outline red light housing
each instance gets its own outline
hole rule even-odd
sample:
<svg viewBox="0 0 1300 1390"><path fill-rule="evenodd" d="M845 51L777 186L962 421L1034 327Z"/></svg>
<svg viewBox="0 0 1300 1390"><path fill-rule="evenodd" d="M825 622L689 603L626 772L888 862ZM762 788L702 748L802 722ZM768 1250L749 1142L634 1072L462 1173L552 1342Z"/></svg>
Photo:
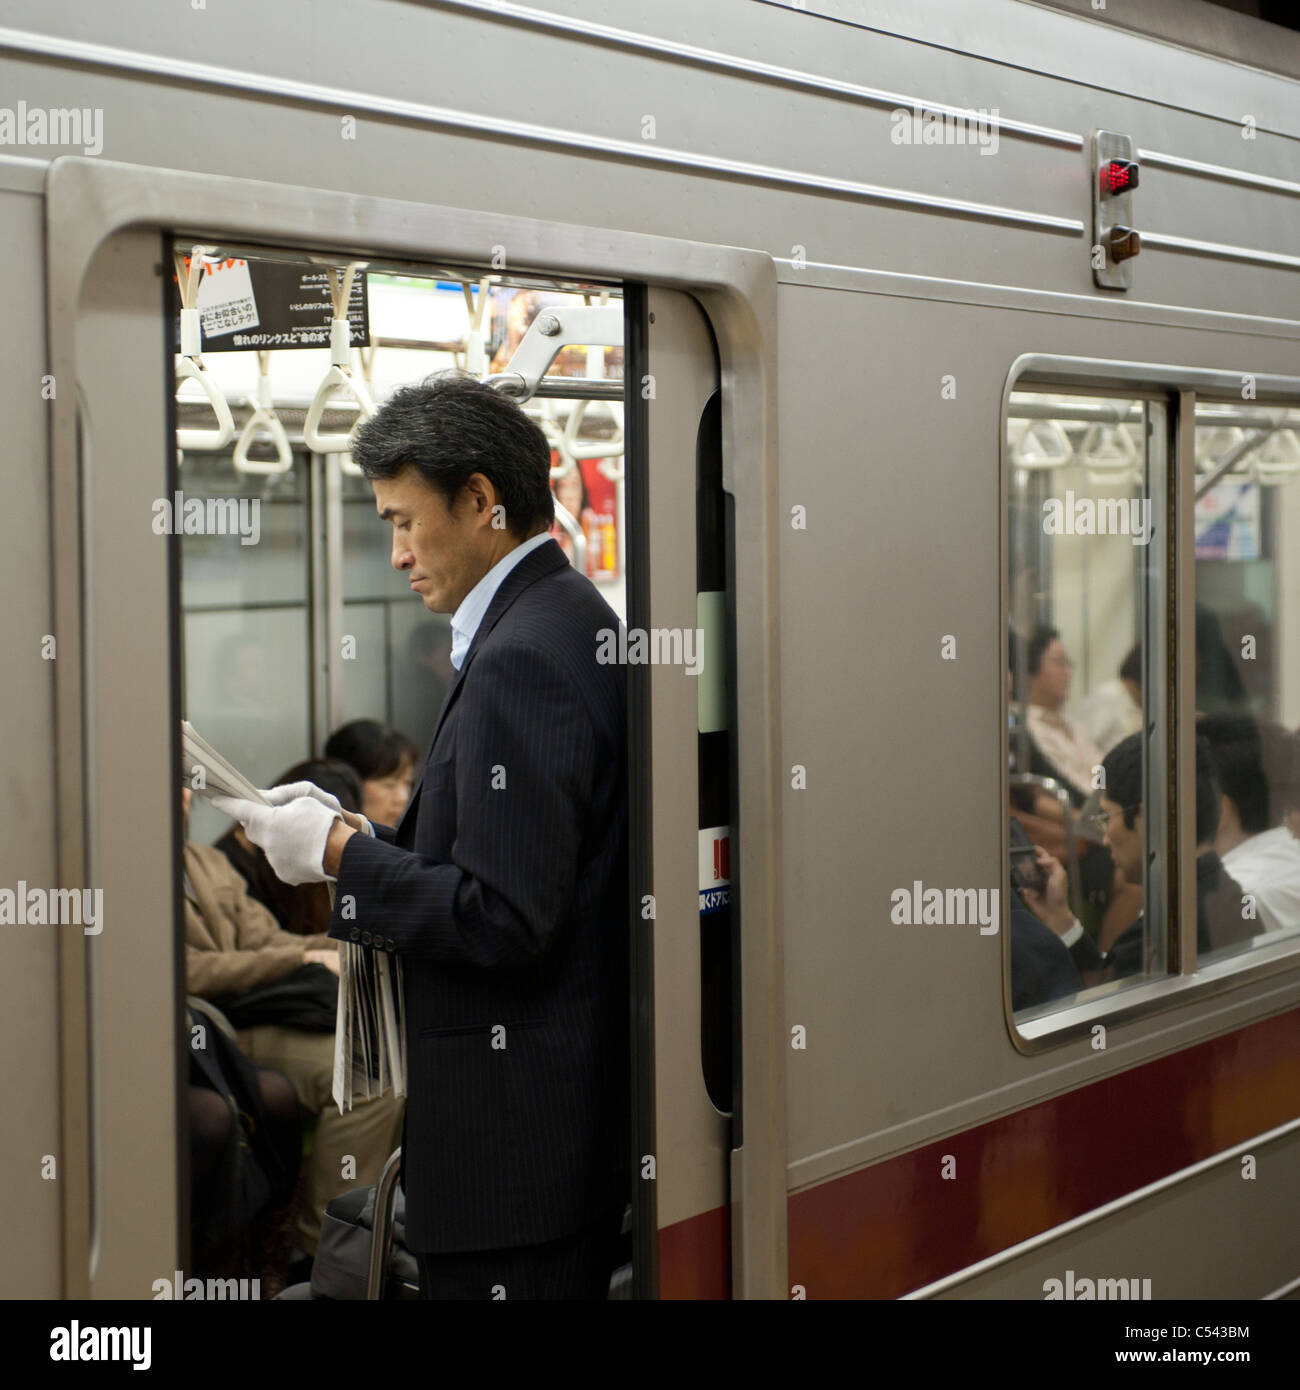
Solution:
<svg viewBox="0 0 1300 1390"><path fill-rule="evenodd" d="M1138 186L1139 176L1139 166L1135 160L1111 159L1102 164L1100 171L1100 183L1103 194L1116 195L1131 191Z"/></svg>

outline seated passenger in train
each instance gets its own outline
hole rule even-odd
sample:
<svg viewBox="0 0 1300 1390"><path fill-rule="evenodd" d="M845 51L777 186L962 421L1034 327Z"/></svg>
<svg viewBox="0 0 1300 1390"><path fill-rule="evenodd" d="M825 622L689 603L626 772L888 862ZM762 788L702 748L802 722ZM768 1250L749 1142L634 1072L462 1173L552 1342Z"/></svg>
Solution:
<svg viewBox="0 0 1300 1390"><path fill-rule="evenodd" d="M1141 730L1143 721L1141 683L1141 645L1135 645L1125 657L1115 678L1105 681L1090 692L1078 706L1078 719L1103 755L1108 752L1123 738Z"/></svg>
<svg viewBox="0 0 1300 1390"><path fill-rule="evenodd" d="M1078 857L1080 887L1083 899L1101 913L1100 933L1103 946L1114 940L1141 909L1141 891L1126 882L1101 840L1077 815L1086 800L1083 787L1091 787L1093 763L1077 770L1088 778L1080 788L1045 758L1034 737L1035 711L1049 720L1059 720L1084 738L1079 748L1097 753L1097 767L1102 755L1087 742L1087 736L1060 713L1070 682L1070 665L1054 628L1039 626L1027 650L1030 703L1025 725L1020 725L1015 704L1011 703L1010 747L1011 771L1051 778L1063 786L1076 810L1067 817ZM1067 818L1058 799L1041 787L1013 785L1011 815L1021 824L1033 842L1044 847L1064 865L1068 862ZM1013 701L1017 646L1016 634L1011 633L1008 651L1008 695ZM1023 732L1028 748L1028 765L1019 765ZM1053 705L1052 711L1033 703L1034 696Z"/></svg>
<svg viewBox="0 0 1300 1390"><path fill-rule="evenodd" d="M280 1071L254 1067L201 1005L189 1008L187 1024L191 1255L188 1268L196 1277L231 1277L247 1265L261 1279L264 1296L273 1297L284 1280L289 1264L289 1216L303 1151L300 1107L293 1085ZM238 1260L241 1246L247 1248L244 1262Z"/></svg>
<svg viewBox="0 0 1300 1390"><path fill-rule="evenodd" d="M363 782L363 803L360 812L371 822L395 827L399 822L413 791L414 770L420 761L421 751L409 738L392 728L376 721L363 719L350 722L336 729L325 744L324 757L343 761L355 769Z"/></svg>
<svg viewBox="0 0 1300 1390"><path fill-rule="evenodd" d="M1197 732L1209 742L1222 795L1221 815L1214 846L1225 867L1256 900L1260 932L1300 928L1300 844L1284 824L1274 824L1269 783L1265 775L1261 729L1249 715L1217 713L1198 720ZM1279 750L1268 764L1277 768L1285 745L1279 731L1269 729L1270 747ZM1280 800L1287 795L1279 785Z"/></svg>
<svg viewBox="0 0 1300 1390"><path fill-rule="evenodd" d="M358 1103L342 1116L332 1098L334 1031L311 1031L277 1022L236 1029L239 1047L255 1065L282 1071L293 1084L303 1107L319 1117L313 1149L305 1175L305 1197L301 1204L297 1234L302 1251L314 1254L325 1203L347 1188L377 1184L386 1160L400 1141L402 1102L386 1097ZM244 880L221 852L214 847L185 842L184 851L187 991L201 998L218 1001L236 991L285 979L310 962L338 973L337 945L325 936L302 937L283 932L269 911L249 895ZM188 818L191 792L182 789L184 812Z"/></svg>
<svg viewBox="0 0 1300 1390"><path fill-rule="evenodd" d="M1198 952L1204 953L1248 942L1258 931L1258 923L1244 915L1243 888L1225 869L1213 846L1219 822L1221 793L1214 776L1213 759L1208 742L1198 736L1196 751L1196 828L1197 938ZM1142 885L1146 857L1142 805L1142 736L1134 733L1120 742L1103 760L1106 786L1099 799L1105 827L1105 840L1117 865L1131 884ZM1145 915L1141 912L1135 921L1123 931L1097 963L1101 980L1118 978L1146 971Z"/></svg>
<svg viewBox="0 0 1300 1390"><path fill-rule="evenodd" d="M1102 752L1082 725L1064 714L1064 709L1069 697L1073 666L1056 629L1041 624L1028 641L1026 654L1028 684L1025 716L1029 734L1042 766L1031 766L1029 771L1051 777L1064 784L1077 808L1083 804L1093 788L1094 770L1102 761Z"/></svg>
<svg viewBox="0 0 1300 1390"><path fill-rule="evenodd" d="M246 881L250 895L270 911L282 929L299 936L324 935L328 930L332 908L327 884L319 883L291 886L283 883L272 870L263 850L249 840L241 825L236 824L215 844ZM270 786L279 786L308 781L336 797L346 811L360 812L363 794L360 775L348 764L338 759L310 759L285 770Z"/></svg>
<svg viewBox="0 0 1300 1390"><path fill-rule="evenodd" d="M1077 943L1084 938L1084 930L1067 906L1067 876L1064 866L1044 849L1035 846L1035 862L1042 886L1036 889L1025 886L1019 893L1013 880L1010 896L1010 953L1013 1012L1033 1007L1078 993L1086 984L1078 963L1080 957L1092 966L1096 964L1096 953L1079 957Z"/></svg>

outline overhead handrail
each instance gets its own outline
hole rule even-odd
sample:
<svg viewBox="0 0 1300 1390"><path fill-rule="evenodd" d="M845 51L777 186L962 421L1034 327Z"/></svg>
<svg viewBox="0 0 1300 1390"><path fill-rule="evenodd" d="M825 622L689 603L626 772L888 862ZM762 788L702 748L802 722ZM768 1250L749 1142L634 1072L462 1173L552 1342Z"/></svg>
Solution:
<svg viewBox="0 0 1300 1390"><path fill-rule="evenodd" d="M179 449L212 450L223 449L234 435L235 429L233 418L224 394L204 368L201 358L201 324L196 302L204 267L202 257L205 247L193 246L190 253L188 267L183 252L174 252L174 258L181 301L180 320L180 351L175 360L178 398L181 385L187 379L196 381L212 406L217 424L217 429L178 428L176 434Z"/></svg>
<svg viewBox="0 0 1300 1390"><path fill-rule="evenodd" d="M534 395L623 398L623 382L587 378L542 380L551 364L562 350L570 346L592 345L614 347L623 346L623 315L621 302L600 305L568 306L545 309L535 318L517 347L505 371L485 378L487 384L518 401L530 400Z"/></svg>
<svg viewBox="0 0 1300 1390"><path fill-rule="evenodd" d="M309 407L303 430L304 441L309 449L318 453L345 453L349 452L352 437L360 423L373 417L376 409L366 384L353 375L351 364L350 327L347 314L355 272L360 263L350 261L345 270L326 268L333 310L330 332L331 364ZM358 420L347 434L320 434L319 426L329 399L340 389L346 389L357 402L360 411Z"/></svg>
<svg viewBox="0 0 1300 1390"><path fill-rule="evenodd" d="M283 475L293 469L293 455L285 429L274 410L269 370L270 351L258 350L259 374L256 402L236 444L232 461L237 472L267 476ZM264 431L276 449L276 460L249 460L248 451L259 431Z"/></svg>

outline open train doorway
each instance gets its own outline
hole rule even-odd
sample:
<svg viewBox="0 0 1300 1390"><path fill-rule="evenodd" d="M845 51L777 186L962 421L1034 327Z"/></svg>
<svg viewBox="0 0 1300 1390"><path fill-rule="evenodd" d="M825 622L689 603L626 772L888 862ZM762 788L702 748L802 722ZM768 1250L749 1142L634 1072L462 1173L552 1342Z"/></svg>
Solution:
<svg viewBox="0 0 1300 1390"><path fill-rule="evenodd" d="M701 308L687 294L456 268L366 261L224 242L217 236L158 242L136 231L103 248L101 266L115 273L86 280L79 342L98 351L83 414L83 460L92 473L100 430L141 426L138 472L107 510L150 496L148 526L165 556L147 602L168 635L166 669L157 671L152 639L133 670L129 644L101 641L93 651L94 688L149 686L147 699L100 699L90 716L92 760L129 759L133 745L152 737L137 719L173 728L184 718L256 787L318 758L339 727L362 719L395 730L420 749L445 674L445 628L435 615L412 614L411 594L390 569L387 531L347 448L354 426L398 384L458 367L520 400L551 442L558 545L607 600L622 629L682 638L638 661L635 631L622 656L629 664L629 810L633 822L627 927L641 965L632 975L635 1281L624 1268L613 1296L657 1296L663 1247L681 1269L682 1232L709 1226L711 1292L727 1293L729 1122L716 1041L731 1029L715 1019L705 1057L704 1026L720 968L701 964L703 831L719 846L709 900L716 909L726 884L726 817L699 799L703 642L725 660L728 605L711 589L702 606L695 520L700 480L700 439L719 382L714 344ZM146 1296L165 1271L190 1267L187 1079L183 1050L157 1045L181 1034L193 1001L186 970L184 842L208 844L231 836L231 822L194 797L187 822L177 796L141 798L140 816L106 816L107 801L89 804L95 852L111 871L124 909L136 895L172 899L174 998L142 1008L147 991L123 988L149 948L143 940L114 945L118 965L89 965L85 1104L93 1157L66 1249L73 1260L87 1259L90 1292L101 1296ZM94 619L113 638L127 621L110 578L137 542L115 523L92 527L86 564L101 580ZM164 354L171 371L141 393L132 369L147 353L113 355L114 335L137 348L147 338L131 288L164 282ZM158 1191L168 1195L143 1227L124 1216L142 1164L157 1166ZM118 853L163 811L144 859ZM153 1046L142 1051L124 1020L147 1022ZM709 543L725 544L725 526L713 525Z"/></svg>

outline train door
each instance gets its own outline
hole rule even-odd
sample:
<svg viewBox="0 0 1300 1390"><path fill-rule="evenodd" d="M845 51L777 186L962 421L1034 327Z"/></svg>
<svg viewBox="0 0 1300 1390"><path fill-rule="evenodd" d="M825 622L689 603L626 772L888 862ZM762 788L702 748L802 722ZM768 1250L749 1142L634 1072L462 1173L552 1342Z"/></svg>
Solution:
<svg viewBox="0 0 1300 1390"><path fill-rule="evenodd" d="M728 1297L731 1289L728 1173L733 1103L732 935L738 916L731 898L733 776L728 604L728 507L721 474L717 353L708 321L697 302L682 292L652 289L628 295L629 403L643 426L628 465L643 525L632 527L627 632L632 726L642 736L633 751L632 866L633 963L638 1094L635 1207L636 1294L669 1298Z"/></svg>
<svg viewBox="0 0 1300 1390"><path fill-rule="evenodd" d="M395 662L404 649L377 552L354 548L351 568L337 562L360 502L344 456L306 446L301 391L274 404L291 440L276 469L262 448L260 475L197 429L193 399L172 398L175 318L159 310L175 247L155 231L120 231L96 251L77 301L75 355L55 354L77 378L76 448L69 450L67 411L56 422L56 450L78 468L55 470L53 507L80 520L82 543L56 577L55 630L65 634L58 671L60 878L103 888L102 934L61 944L65 1293L141 1298L186 1262L188 1218L183 1030L186 985L179 850L185 835L211 841L222 828L194 815L186 832L177 795L176 720L200 712L214 743L259 782L319 750L332 723L365 710L394 718ZM636 1132L635 1293L640 1296L727 1295L732 1061L730 854L735 761L730 757L727 520L720 465L717 351L704 312L686 293L632 289L628 300L627 479L627 524L613 540L568 530L590 569L606 551L621 580L615 606L628 622L632 823ZM184 535L181 490L232 518L231 493L260 500L264 532ZM336 650L353 629L384 649L381 673L364 689ZM246 382L231 398L237 437L257 398ZM325 416L322 429L348 428L347 415ZM247 549L267 551L250 566Z"/></svg>
<svg viewBox="0 0 1300 1390"><path fill-rule="evenodd" d="M75 356L55 354L51 375L55 401L76 400L79 409L56 415L54 447L58 457L76 467L56 467L51 484L53 559L59 881L69 887L83 885L102 906L92 933L62 927L59 934L61 1132L55 1152L63 1206L63 1290L65 1297L151 1298L154 1280L171 1278L179 1263L186 1196L177 1143L182 1098L183 952L173 934L181 904L177 854L182 824L173 756L179 677L177 550L151 528L157 502L167 497L170 470L168 347L159 307L165 248L156 233L131 229L103 243L86 270L76 314Z"/></svg>

